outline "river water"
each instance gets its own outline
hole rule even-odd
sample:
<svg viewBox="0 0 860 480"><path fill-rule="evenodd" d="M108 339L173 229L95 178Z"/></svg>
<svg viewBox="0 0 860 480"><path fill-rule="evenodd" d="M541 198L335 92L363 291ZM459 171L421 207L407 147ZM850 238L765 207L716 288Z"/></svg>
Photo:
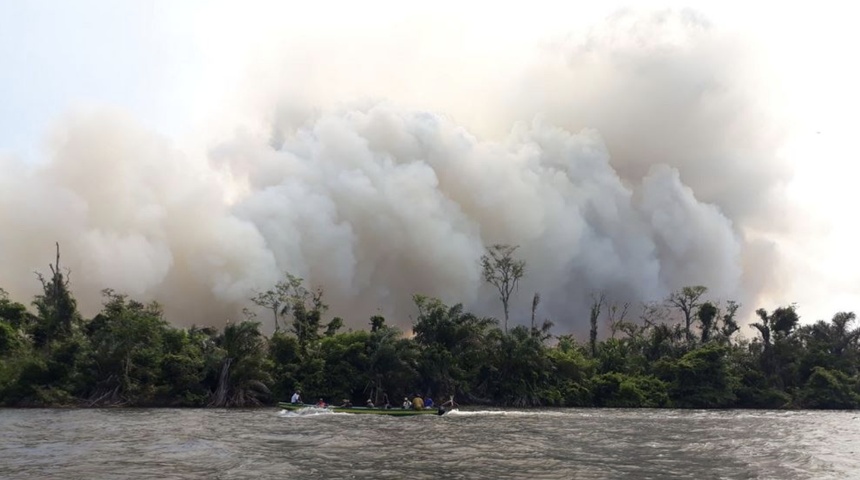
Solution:
<svg viewBox="0 0 860 480"><path fill-rule="evenodd" d="M16 410L0 410L0 478L9 479L311 479L488 479L507 478L540 479L827 479L860 478L860 413L849 412L624 410L455 411L445 416L393 417L304 412L288 413L278 410L144 409Z"/></svg>

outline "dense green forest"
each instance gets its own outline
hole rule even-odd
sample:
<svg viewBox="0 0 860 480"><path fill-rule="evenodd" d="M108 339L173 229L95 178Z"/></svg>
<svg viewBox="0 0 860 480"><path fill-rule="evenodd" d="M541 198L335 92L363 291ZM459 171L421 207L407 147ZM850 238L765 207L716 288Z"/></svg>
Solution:
<svg viewBox="0 0 860 480"><path fill-rule="evenodd" d="M504 406L734 408L854 408L860 405L860 328L853 327L854 313L837 313L831 320L802 325L794 305L757 312L756 337L749 340L738 337L737 303L708 301L705 286L681 288L660 302L636 307L636 319L627 318L632 306L610 302L602 295L594 294L590 312L588 337L580 340L569 334L553 335L554 323L534 319L541 296L533 295L531 325L507 327L510 295L525 272L525 262L514 258L515 248L496 244L481 260L487 282L498 289L505 322L468 313L461 305L446 305L434 298L415 295L416 314L410 331L400 331L379 315L368 319L367 329L345 331L343 318L327 319L322 289L307 290L300 279L289 275L270 290L249 299L260 315L271 316L276 330L267 338L250 310L245 321L227 324L222 330L210 327L176 328L170 324L157 303L144 304L112 290L105 290L102 310L90 320L80 315L58 256L49 277L38 276L44 291L32 300L32 310L0 291L0 404L7 406L270 406L300 388L308 401L321 397L331 402L394 399L416 392L439 397L455 394L460 403Z"/></svg>

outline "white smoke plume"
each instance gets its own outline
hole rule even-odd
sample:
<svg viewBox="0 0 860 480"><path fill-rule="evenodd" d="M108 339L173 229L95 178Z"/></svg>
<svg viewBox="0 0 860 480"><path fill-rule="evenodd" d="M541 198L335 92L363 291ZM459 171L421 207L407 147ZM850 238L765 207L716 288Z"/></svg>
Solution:
<svg viewBox="0 0 860 480"><path fill-rule="evenodd" d="M49 157L40 166L23 166L10 157L0 162L0 285L18 299L34 294L38 286L32 271L47 269L55 240L61 243L63 264L71 269L73 289L87 315L98 310L100 289L109 287L142 299L158 299L174 324L216 324L238 317L254 292L272 286L286 270L324 288L332 315L342 315L350 327L362 328L370 315L381 312L394 324L408 327L412 293L435 295L447 302L461 302L481 315L501 315L494 291L481 280L479 260L485 244L516 243L528 269L515 300L512 323L525 323L533 291L543 296L541 316L554 320L562 333L585 325L590 294L603 291L616 301L657 301L676 288L693 284L707 285L713 298L747 301L773 286L756 274L765 263L777 261L766 247L747 240L747 231L780 228L772 222L773 200L785 178L774 156L780 137L766 105L760 105L750 59L739 45L723 38L692 12L623 13L581 36L555 39L532 64L510 71L491 96L470 106L490 118L473 129L464 108L445 108L445 101L413 101L409 93L384 101L384 84L348 98L333 96L314 74L303 84L288 67L263 89L257 129L239 129L227 136L213 139L205 156L188 151L116 111L78 112L61 121L52 137Z"/></svg>

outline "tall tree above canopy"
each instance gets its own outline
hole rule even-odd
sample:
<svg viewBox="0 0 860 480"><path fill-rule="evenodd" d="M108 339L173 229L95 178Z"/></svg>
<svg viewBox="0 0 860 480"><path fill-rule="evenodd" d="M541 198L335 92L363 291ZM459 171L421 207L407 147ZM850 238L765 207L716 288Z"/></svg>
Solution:
<svg viewBox="0 0 860 480"><path fill-rule="evenodd" d="M740 327L735 319L737 312L740 307L739 303L730 300L727 304L725 313L722 316L723 324L720 331L725 340L729 340L734 333L738 331Z"/></svg>
<svg viewBox="0 0 860 480"><path fill-rule="evenodd" d="M300 288L303 292L302 279L285 272L285 279L280 281L272 288L264 292L259 292L250 300L256 305L272 311L275 327L275 332L280 331L280 322L284 316L289 313L292 298L300 294Z"/></svg>
<svg viewBox="0 0 860 480"><path fill-rule="evenodd" d="M322 326L322 316L328 308L322 299L324 293L321 287L311 291L305 287L303 279L286 271L283 279L276 283L274 287L264 292L259 292L250 300L256 305L271 311L275 324L275 332L281 331L281 323L286 328L288 316L292 315L293 319L291 329L296 335L303 350L311 343L319 339L319 330ZM341 326L335 322L330 333L333 335ZM251 312L245 312L249 320L256 316Z"/></svg>
<svg viewBox="0 0 860 480"><path fill-rule="evenodd" d="M703 344L708 342L711 338L711 334L716 328L716 319L719 312L717 306L710 302L705 302L698 308L697 316L701 325L701 341Z"/></svg>
<svg viewBox="0 0 860 480"><path fill-rule="evenodd" d="M290 299L291 311L293 317L292 330L299 342L300 347L304 353L309 346L315 343L320 337L319 331L322 326L322 316L328 307L322 299L324 293L322 288L320 287L313 291L309 291L303 287L296 288ZM283 307L285 312L287 307Z"/></svg>
<svg viewBox="0 0 860 480"><path fill-rule="evenodd" d="M776 309L770 314L763 308L756 310L756 314L762 319L762 322L751 324L761 332L766 345L769 342L771 335L778 336L782 338L787 337L795 328L799 324L800 318L797 313L795 305L780 307Z"/></svg>
<svg viewBox="0 0 860 480"><path fill-rule="evenodd" d="M590 329L589 346L592 357L596 357L597 351L597 344L598 326L597 322L599 318L602 306L606 303L605 294L602 293L598 296L592 294L592 304L590 310Z"/></svg>
<svg viewBox="0 0 860 480"><path fill-rule="evenodd" d="M80 315L77 310L77 304L69 289L69 271L64 275L60 266L60 254L59 245L57 242L56 247L56 264L49 264L52 275L47 279L40 273L35 273L43 286L43 294L37 295L33 303L38 313L38 318L33 332L35 343L40 346L49 346L50 342L59 338L71 334L74 325L80 322Z"/></svg>
<svg viewBox="0 0 860 480"><path fill-rule="evenodd" d="M503 244L495 244L487 248L487 254L481 256L482 273L485 281L495 286L499 293L504 312L505 333L508 329L509 311L509 304L510 296L517 287L519 281L525 274L525 261L514 258L514 252L520 246L514 246Z"/></svg>
<svg viewBox="0 0 860 480"><path fill-rule="evenodd" d="M684 287L680 290L673 292L667 297L666 302L671 306L681 311L684 316L685 326L685 334L687 342L692 342L693 338L691 330L691 326L694 318L694 313L701 304L699 299L707 292L707 287L699 285L697 286L690 286Z"/></svg>

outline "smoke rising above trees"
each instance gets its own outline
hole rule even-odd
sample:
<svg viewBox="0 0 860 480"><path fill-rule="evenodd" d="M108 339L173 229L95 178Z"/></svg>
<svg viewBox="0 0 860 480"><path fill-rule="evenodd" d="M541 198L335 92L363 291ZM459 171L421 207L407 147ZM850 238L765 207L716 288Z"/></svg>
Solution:
<svg viewBox="0 0 860 480"><path fill-rule="evenodd" d="M75 112L56 125L46 160L38 165L22 165L12 158L0 159L0 219L6 231L0 238L0 284L18 298L37 290L31 274L55 240L64 245L64 261L76 274L77 298L85 312L99 308L98 292L106 286L163 304L167 317L183 324L218 324L239 316L256 292L266 292L286 270L325 290L331 313L353 326L379 311L394 325L407 325L416 292L460 303L482 315L497 311L496 294L483 280L479 259L488 244L521 245L516 254L530 266L521 291L541 293L540 314L564 329L587 328L590 292L601 291L617 302L657 301L684 285L707 285L713 298L737 298L742 304L770 286L755 267L774 259L745 235L748 225L760 229L773 203L767 200L785 174L774 167L777 127L767 121L767 111L745 102L757 95L742 51L699 18L686 12L662 12L633 21L620 14L585 35L556 42L535 64L504 72L500 97L475 101L471 115L436 90L421 102L409 91L384 95L389 79L371 87L357 79L359 94L339 96L335 75L311 89L310 83L339 62L313 64L307 81L273 61L272 78L292 80L266 87L264 107L255 111L258 129L238 125L231 133L208 138L205 153L196 152L116 111ZM511 324L528 323L530 296L512 293ZM473 127L476 111L491 120ZM275 58L290 59L286 49Z"/></svg>

